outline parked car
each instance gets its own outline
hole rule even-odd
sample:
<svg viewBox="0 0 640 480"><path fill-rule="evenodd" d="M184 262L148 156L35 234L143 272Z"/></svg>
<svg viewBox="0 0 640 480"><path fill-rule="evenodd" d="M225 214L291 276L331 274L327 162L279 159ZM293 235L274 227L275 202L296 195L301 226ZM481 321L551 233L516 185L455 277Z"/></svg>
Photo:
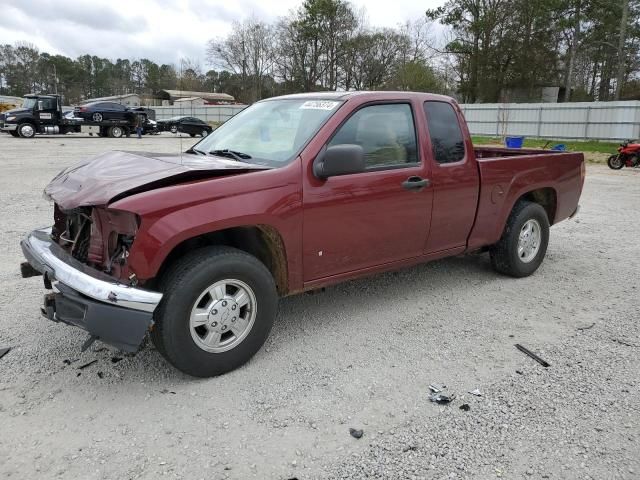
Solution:
<svg viewBox="0 0 640 480"><path fill-rule="evenodd" d="M204 377L225 373L245 363L262 347L274 323L278 298L377 273L464 253L488 252L495 271L519 278L533 274L543 262L549 241L550 226L576 215L585 177L583 154L473 146L461 109L453 99L444 96L405 92L322 92L264 99L243 110L182 155L119 152L105 153L60 172L45 189L45 195L54 202L53 228L32 231L20 243L28 262L21 265L23 277L44 273L44 287L55 290L45 296L43 314L51 320L81 327L91 334L85 346L97 339L128 351L136 351L148 332L158 349L172 365L189 374ZM411 302L409 292L398 302Z"/></svg>
<svg viewBox="0 0 640 480"><path fill-rule="evenodd" d="M108 120L119 120L128 123L133 123L135 114L129 107L115 102L92 102L74 108L74 116L85 119L85 120L99 123Z"/></svg>
<svg viewBox="0 0 640 480"><path fill-rule="evenodd" d="M205 137L212 132L213 128L199 118L186 116L177 116L166 120L161 120L157 122L160 131L169 131L175 134L179 132L188 134L192 137L198 135Z"/></svg>

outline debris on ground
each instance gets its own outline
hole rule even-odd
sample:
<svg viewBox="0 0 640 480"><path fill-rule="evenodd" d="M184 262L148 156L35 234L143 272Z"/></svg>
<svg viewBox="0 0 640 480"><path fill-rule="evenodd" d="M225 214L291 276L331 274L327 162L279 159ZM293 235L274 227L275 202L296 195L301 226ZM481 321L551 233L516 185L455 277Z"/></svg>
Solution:
<svg viewBox="0 0 640 480"><path fill-rule="evenodd" d="M596 324L594 321L592 324L585 326L581 326L577 327L577 330L582 331L590 329L596 325Z"/></svg>
<svg viewBox="0 0 640 480"><path fill-rule="evenodd" d="M101 380L104 376L103 372L99 371L98 370L97 375Z"/></svg>
<svg viewBox="0 0 640 480"><path fill-rule="evenodd" d="M3 347L5 348L0 348L0 358L1 358L8 353L11 349L11 347Z"/></svg>
<svg viewBox="0 0 640 480"><path fill-rule="evenodd" d="M364 433L362 429L358 429L350 428L349 431L350 435L355 438L358 439L359 439L363 436L363 432Z"/></svg>
<svg viewBox="0 0 640 480"><path fill-rule="evenodd" d="M414 445L405 445L402 450L405 453L409 451L413 451L417 449L418 448Z"/></svg>
<svg viewBox="0 0 640 480"><path fill-rule="evenodd" d="M527 355L536 361L544 367L547 368L551 365L550 364L531 351L519 344L515 344L515 347L519 350Z"/></svg>
<svg viewBox="0 0 640 480"><path fill-rule="evenodd" d="M80 370L84 369L90 366L98 361L99 360L95 359L91 361L78 367L79 371Z"/></svg>
<svg viewBox="0 0 640 480"><path fill-rule="evenodd" d="M64 359L63 362L65 365L69 365L78 361L80 359L74 358L76 359Z"/></svg>
<svg viewBox="0 0 640 480"><path fill-rule="evenodd" d="M454 400L456 398L455 394L446 395L441 393L430 395L429 400L432 402L440 404L447 404Z"/></svg>
<svg viewBox="0 0 640 480"><path fill-rule="evenodd" d="M429 388L433 393L438 393L447 388L446 387L445 385L437 384L431 384L430 383Z"/></svg>
<svg viewBox="0 0 640 480"><path fill-rule="evenodd" d="M618 338L611 338L611 340L617 343L627 346L632 347L636 347L640 346L640 345L634 344Z"/></svg>
<svg viewBox="0 0 640 480"><path fill-rule="evenodd" d="M111 363L115 364L119 362L124 359L121 357L113 356L111 359Z"/></svg>
<svg viewBox="0 0 640 480"><path fill-rule="evenodd" d="M469 411L470 409L470 405L468 404L463 404L458 408L464 411Z"/></svg>
<svg viewBox="0 0 640 480"><path fill-rule="evenodd" d="M176 392L174 391L169 391L168 389L164 389L160 391L160 393L165 394L169 393L170 394L176 394Z"/></svg>
<svg viewBox="0 0 640 480"><path fill-rule="evenodd" d="M483 396L480 390L476 388L477 389L467 392L475 396L479 396L477 397Z"/></svg>

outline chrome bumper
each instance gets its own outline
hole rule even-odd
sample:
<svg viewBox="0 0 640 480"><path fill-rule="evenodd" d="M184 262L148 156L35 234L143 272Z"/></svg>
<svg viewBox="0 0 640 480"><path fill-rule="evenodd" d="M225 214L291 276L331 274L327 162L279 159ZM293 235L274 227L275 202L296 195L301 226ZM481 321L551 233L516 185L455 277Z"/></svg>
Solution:
<svg viewBox="0 0 640 480"><path fill-rule="evenodd" d="M7 124L5 123L4 125L0 126L0 130L5 131L13 131L17 130L18 125L16 124Z"/></svg>
<svg viewBox="0 0 640 480"><path fill-rule="evenodd" d="M31 231L22 241L21 245L24 255L32 267L46 276L49 281L57 281L90 298L109 305L145 312L152 313L159 303L162 297L160 293L132 287L119 283L109 276L82 263L73 257L50 239L51 228Z"/></svg>

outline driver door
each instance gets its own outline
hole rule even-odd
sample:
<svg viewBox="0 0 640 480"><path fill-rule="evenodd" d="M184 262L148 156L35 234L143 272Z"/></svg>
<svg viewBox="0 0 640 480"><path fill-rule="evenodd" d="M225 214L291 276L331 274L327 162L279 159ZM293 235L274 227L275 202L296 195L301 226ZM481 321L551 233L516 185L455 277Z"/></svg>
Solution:
<svg viewBox="0 0 640 480"><path fill-rule="evenodd" d="M60 121L58 108L56 98L42 98L37 101L37 113L38 119L41 125L47 126L54 125L58 125Z"/></svg>
<svg viewBox="0 0 640 480"><path fill-rule="evenodd" d="M359 144L365 152L366 171L359 173L331 177L325 180L312 178L305 184L303 193L304 209L303 242L304 266L304 281L308 282L421 256L429 230L432 202L432 192L428 185L418 188L410 183L428 179L430 165L419 149L412 105L408 103L367 104L353 113L334 134L328 145L347 144Z"/></svg>

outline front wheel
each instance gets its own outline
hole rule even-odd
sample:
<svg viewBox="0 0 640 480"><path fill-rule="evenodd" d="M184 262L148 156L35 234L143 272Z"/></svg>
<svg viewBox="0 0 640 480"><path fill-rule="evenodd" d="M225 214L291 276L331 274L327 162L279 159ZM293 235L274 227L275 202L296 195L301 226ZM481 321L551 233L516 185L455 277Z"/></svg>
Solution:
<svg viewBox="0 0 640 480"><path fill-rule="evenodd" d="M24 123L20 125L19 126L17 130L19 136L23 138L32 138L36 135L36 130L34 125L30 123Z"/></svg>
<svg viewBox="0 0 640 480"><path fill-rule="evenodd" d="M616 170L622 169L624 165L624 162L622 158L622 155L613 155L608 158L607 163L610 168Z"/></svg>
<svg viewBox="0 0 640 480"><path fill-rule="evenodd" d="M493 268L500 273L515 277L523 277L528 276L535 272L543 261L547 249L549 238L549 223L546 211L541 205L527 201L519 201L514 207L508 219L502 236L498 243L491 247L490 256Z"/></svg>
<svg viewBox="0 0 640 480"><path fill-rule="evenodd" d="M203 138L207 136L208 136L209 132L208 130L204 129L203 129L201 133L201 135Z"/></svg>
<svg viewBox="0 0 640 480"><path fill-rule="evenodd" d="M172 365L187 374L199 377L210 377L226 373L246 363L261 347L267 338L273 324L277 309L277 293L274 280L268 269L256 258L242 251L228 247L215 246L196 250L176 262L163 277L161 285L164 296L154 316L155 324L151 336L156 347Z"/></svg>

